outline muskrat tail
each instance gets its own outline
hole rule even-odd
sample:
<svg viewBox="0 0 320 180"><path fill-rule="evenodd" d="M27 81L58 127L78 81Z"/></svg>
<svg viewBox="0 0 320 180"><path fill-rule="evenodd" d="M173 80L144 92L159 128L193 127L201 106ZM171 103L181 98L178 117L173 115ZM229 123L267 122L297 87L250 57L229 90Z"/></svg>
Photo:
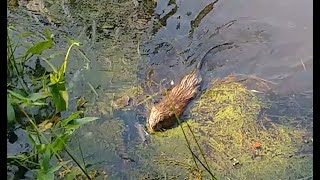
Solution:
<svg viewBox="0 0 320 180"><path fill-rule="evenodd" d="M218 52L220 47L226 46L230 46L233 45L233 42L225 42L227 43L220 44L210 48L209 49L205 51L205 53L200 56L200 60L197 65L196 68L196 69L200 71L201 67L202 69L203 62L205 58L208 53L215 49L218 49L217 53Z"/></svg>
<svg viewBox="0 0 320 180"><path fill-rule="evenodd" d="M196 76L200 79L200 83L202 81L202 77L200 71L202 67L203 63L203 59L205 58L201 58L197 65L196 66L195 70L192 72L196 73Z"/></svg>
<svg viewBox="0 0 320 180"><path fill-rule="evenodd" d="M200 60L197 65L196 68L196 70L200 71L200 68L201 70L203 63L203 59L205 58L200 59Z"/></svg>

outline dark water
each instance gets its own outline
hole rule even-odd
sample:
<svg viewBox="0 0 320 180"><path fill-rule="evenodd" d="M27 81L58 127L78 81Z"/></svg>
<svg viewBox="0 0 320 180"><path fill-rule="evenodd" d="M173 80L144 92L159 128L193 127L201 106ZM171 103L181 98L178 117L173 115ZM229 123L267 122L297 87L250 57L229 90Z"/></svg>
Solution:
<svg viewBox="0 0 320 180"><path fill-rule="evenodd" d="M255 74L259 77L279 84L273 88L278 93L286 94L296 92L310 91L313 87L312 81L313 61L312 35L313 31L312 16L312 1L303 2L297 1L293 2L277 1L260 2L252 1L219 1L215 3L210 1L175 1L168 6L173 1L160 1L155 11L161 22L166 18L166 26L159 28L156 33L144 47L146 54L147 63L152 66L143 66L140 72L143 76L153 68L156 72L154 76L157 81L169 74L170 79L176 80L181 78L181 74L185 74L186 66L190 65L193 61L197 61L207 52L203 69L206 79L212 79L218 76L222 77L231 73L242 74ZM230 42L232 45L215 49L208 52L213 47ZM173 10L174 14L170 14Z"/></svg>
<svg viewBox="0 0 320 180"><path fill-rule="evenodd" d="M130 10L124 10L127 2L131 7L133 2L111 1L115 8L117 3L120 9L102 8L109 5L110 1L80 1L76 3L60 5L52 2L47 3L48 9L60 19L61 25L49 25L51 30L56 36L57 48L47 52L47 57L53 52L64 52L66 43L63 34L78 40L82 43L79 51L72 51L68 66L70 74L66 77L70 80L70 108L74 107L76 97L83 96L88 100L88 115L101 117L100 119L81 128L77 132L74 139L80 138L86 161L96 165L92 167L99 169L106 169L112 178L121 179L133 179L144 166L138 163L141 157L134 153L136 145L144 144L136 128L137 124L143 126L146 120L147 110L143 105L138 109L130 107L128 111L120 110L113 111L112 102L117 94L138 85L143 85L147 93L156 92L157 88L145 85L150 79L157 83L161 83L167 86L172 80L175 84L180 78L193 69L198 61L203 58L204 64L201 70L206 85L216 77L224 77L232 73L237 74L255 75L268 81L274 82L270 86L277 96L297 97L301 107L313 108L312 98L313 94L313 45L312 1L284 0L279 1L273 0L264 2L260 1L226 0L213 1L203 0L199 1L187 0L174 1L168 0L159 0L149 16L136 18L134 12ZM24 8L8 12L8 21L15 25L18 32L30 31L35 32L42 32L45 25L26 15ZM12 155L29 148L23 147L18 151L8 143L8 148ZM18 136L17 145L25 142L23 133L17 131ZM142 18L147 20L142 28L131 28L138 25ZM69 144L77 151L77 141L73 141ZM59 57L53 62L58 65L63 60ZM312 128L310 120L305 125ZM287 114L293 113L294 109L289 109ZM90 85L96 90L97 96L92 90ZM127 19L133 19L131 25ZM143 9L144 14L150 11ZM122 13L115 13L118 9Z"/></svg>

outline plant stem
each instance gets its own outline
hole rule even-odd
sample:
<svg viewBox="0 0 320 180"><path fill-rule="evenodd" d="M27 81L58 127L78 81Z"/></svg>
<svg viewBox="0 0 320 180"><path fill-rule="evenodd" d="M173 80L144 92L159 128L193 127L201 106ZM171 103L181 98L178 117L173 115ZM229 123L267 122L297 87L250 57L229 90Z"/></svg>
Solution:
<svg viewBox="0 0 320 180"><path fill-rule="evenodd" d="M202 156L209 171L210 172L211 172L210 168L206 159L204 155L204 153L197 140L189 124L186 122L187 125L193 137L193 138L195 141L197 145L198 149L199 149Z"/></svg>

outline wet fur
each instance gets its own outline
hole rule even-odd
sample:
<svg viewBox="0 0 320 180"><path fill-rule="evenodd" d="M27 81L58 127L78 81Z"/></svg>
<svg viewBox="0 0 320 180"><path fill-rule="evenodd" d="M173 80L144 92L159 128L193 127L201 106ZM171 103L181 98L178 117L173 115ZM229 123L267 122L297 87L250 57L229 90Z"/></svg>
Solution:
<svg viewBox="0 0 320 180"><path fill-rule="evenodd" d="M160 102L152 107L148 121L149 127L152 130L157 131L162 129L166 129L172 127L176 122L176 114L179 118L183 112L191 99L197 94L199 86L202 80L202 79L198 70L196 70L191 73L185 76L178 85L173 88Z"/></svg>

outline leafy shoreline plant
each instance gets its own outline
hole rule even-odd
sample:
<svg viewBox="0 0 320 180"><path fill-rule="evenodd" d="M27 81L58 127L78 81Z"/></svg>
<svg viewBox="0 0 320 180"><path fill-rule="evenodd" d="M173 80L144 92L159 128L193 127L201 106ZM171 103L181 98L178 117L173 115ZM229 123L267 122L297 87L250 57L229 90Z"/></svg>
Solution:
<svg viewBox="0 0 320 180"><path fill-rule="evenodd" d="M7 165L15 165L22 166L29 170L34 171L37 179L54 179L55 173L62 167L68 170L69 166L65 165L71 161L64 162L59 153L64 150L77 165L88 179L91 179L85 167L85 162L80 163L71 153L70 149L66 144L70 135L83 124L99 119L95 117L86 117L80 118L81 111L76 111L64 119L61 119L61 112L68 111L68 90L66 86L65 76L67 63L72 46L80 46L79 42L68 39L70 44L64 59L63 63L59 69L56 69L49 61L42 57L43 61L47 63L54 72L50 73L44 71L40 78L31 77L32 82L26 82L25 77L27 74L25 68L25 63L31 59L35 55L41 56L44 51L51 48L54 45L53 36L48 29L45 29L45 34L46 40L38 42L26 50L22 56L16 57L15 53L21 39L31 35L31 33L20 34L17 44L13 45L9 33L7 36L7 73L8 77L7 82L7 122L11 127L18 122L17 114L22 114L22 118L26 118L29 123L25 128L22 127L27 134L30 142L33 148L31 152L11 156L7 156ZM44 119L40 118L40 124L38 124L39 120L35 117L39 114L33 112L32 109L37 108L47 108L53 107L53 113ZM80 174L70 173L70 176L66 176L67 179L72 179ZM31 86L40 87L32 89ZM40 61L38 57L37 61Z"/></svg>

